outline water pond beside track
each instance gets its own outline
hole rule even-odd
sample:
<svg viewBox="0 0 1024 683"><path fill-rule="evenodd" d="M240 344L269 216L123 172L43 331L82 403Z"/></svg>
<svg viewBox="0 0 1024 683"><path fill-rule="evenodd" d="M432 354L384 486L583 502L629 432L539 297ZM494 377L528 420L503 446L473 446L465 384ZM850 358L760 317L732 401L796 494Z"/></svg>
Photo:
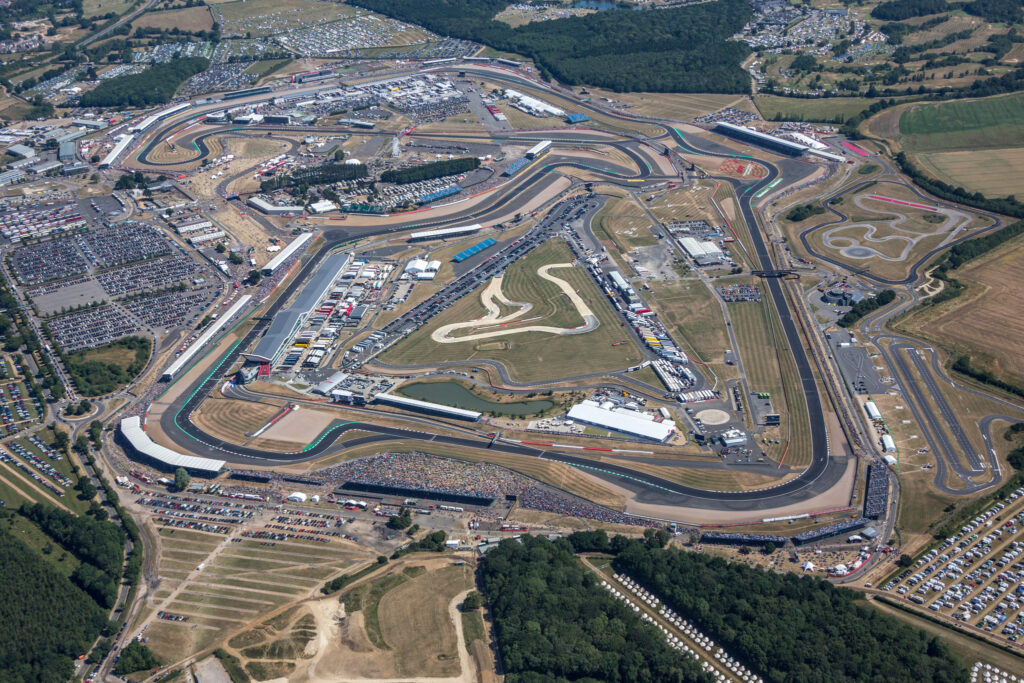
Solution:
<svg viewBox="0 0 1024 683"><path fill-rule="evenodd" d="M492 412L511 417L520 417L537 414L554 406L554 401L543 399L513 402L492 402L475 394L461 384L454 382L419 382L401 386L397 391L407 397L453 407L487 413Z"/></svg>

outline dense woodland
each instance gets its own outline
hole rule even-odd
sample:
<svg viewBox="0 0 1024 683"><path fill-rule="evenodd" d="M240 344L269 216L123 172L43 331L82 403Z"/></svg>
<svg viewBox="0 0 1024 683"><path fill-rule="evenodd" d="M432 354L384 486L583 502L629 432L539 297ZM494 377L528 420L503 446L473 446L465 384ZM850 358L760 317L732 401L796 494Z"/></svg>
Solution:
<svg viewBox="0 0 1024 683"><path fill-rule="evenodd" d="M911 18L936 14L959 10L985 19L990 22L1015 23L1022 21L1021 0L975 0L968 2L956 2L950 3L945 0L890 0L875 7L871 13L874 18L889 21L899 21Z"/></svg>
<svg viewBox="0 0 1024 683"><path fill-rule="evenodd" d="M510 681L599 679L614 680L675 680L676 671L660 648L664 638L655 630L648 641L648 625L630 620L634 615L593 581L601 581L576 560L572 551L614 553L613 567L638 581L767 681L835 682L840 681L968 681L968 671L940 640L856 601L859 594L811 576L764 571L703 554L674 549L663 550L653 533L642 541L598 532L579 532L554 542L528 536L506 541L485 556L481 568L482 585L494 620L494 631ZM638 653L646 668L623 670L636 661L627 654ZM686 681L695 675L683 672Z"/></svg>
<svg viewBox="0 0 1024 683"><path fill-rule="evenodd" d="M49 564L40 554L12 535L6 526L0 526L0 656L0 679L6 683L63 683L71 678L74 659L85 653L108 623L104 611L66 577Z"/></svg>
<svg viewBox="0 0 1024 683"><path fill-rule="evenodd" d="M120 76L101 82L94 90L84 93L79 100L82 107L119 107L130 106L143 107L161 104L168 102L182 83L192 76L209 68L209 60L199 57L178 58L163 64L156 64L138 74Z"/></svg>
<svg viewBox="0 0 1024 683"><path fill-rule="evenodd" d="M551 542L542 537L524 536L519 541L507 540L487 554L480 570L483 591L487 595L507 683L580 680L639 683L663 683L710 680L693 659L687 659L667 646L664 636L600 586L600 578L582 566L574 556L572 546L565 540Z"/></svg>
<svg viewBox="0 0 1024 683"><path fill-rule="evenodd" d="M678 550L651 550L635 542L617 555L614 565L660 597L668 605L697 623L700 628L768 681L932 681L939 682L968 681L968 671L952 654L944 643L870 607L856 603L857 594L819 578L765 571L706 555Z"/></svg>
<svg viewBox="0 0 1024 683"><path fill-rule="evenodd" d="M381 176L381 181L399 184L403 184L463 173L478 168L481 162L475 157L464 157L434 162L403 169L385 171Z"/></svg>
<svg viewBox="0 0 1024 683"><path fill-rule="evenodd" d="M751 6L743 0L726 0L687 7L642 11L608 10L584 16L531 23L515 28L492 18L509 4L506 0L353 0L353 4L425 27L437 33L480 42L498 49L530 57L545 76L573 85L588 84L621 92L644 91L662 92L749 93L749 76L738 66L751 51L744 43L729 40L752 16Z"/></svg>

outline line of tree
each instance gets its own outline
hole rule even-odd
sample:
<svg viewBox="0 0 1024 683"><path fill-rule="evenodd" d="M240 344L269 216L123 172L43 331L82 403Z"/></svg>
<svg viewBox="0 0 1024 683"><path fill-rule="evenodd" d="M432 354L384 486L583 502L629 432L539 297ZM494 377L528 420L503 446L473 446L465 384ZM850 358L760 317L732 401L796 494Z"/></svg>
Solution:
<svg viewBox="0 0 1024 683"><path fill-rule="evenodd" d="M716 557L674 548L663 550L650 543L617 536L609 540L603 531L569 535L568 541L577 552L614 552L613 568L628 575L654 594L767 681L900 681L967 682L969 672L941 640L858 602L860 594L816 577L762 570ZM484 558L482 571L486 573L493 550ZM486 597L493 602L492 593L485 591Z"/></svg>
<svg viewBox="0 0 1024 683"><path fill-rule="evenodd" d="M645 621L600 585L600 579L583 567L574 555L572 545L563 539L552 542L544 538L526 535L517 540L506 540L486 555L480 570L481 586L489 604L506 680L510 683L545 681L588 681L669 683L686 681L701 682L714 680L699 668L697 661L671 649L658 629Z"/></svg>
<svg viewBox="0 0 1024 683"><path fill-rule="evenodd" d="M940 292L923 300L918 306L924 307L933 306L951 300L963 294L967 287L951 273L958 268L970 261L994 249L1024 232L1024 221L1018 221L985 236L959 243L943 254L931 272L932 277L943 282L943 286Z"/></svg>
<svg viewBox="0 0 1024 683"><path fill-rule="evenodd" d="M16 683L64 683L72 678L74 659L88 651L93 642L107 626L106 614L86 593L50 564L35 550L13 535L5 523L0 528L0 641L0 680Z"/></svg>
<svg viewBox="0 0 1024 683"><path fill-rule="evenodd" d="M381 174L380 181L400 184L404 184L464 173L478 168L480 164L478 157L464 157L434 162L403 169L389 170Z"/></svg>
<svg viewBox="0 0 1024 683"><path fill-rule="evenodd" d="M208 59L200 57L177 58L164 64L156 64L141 73L119 76L102 82L93 90L82 94L79 101L81 107L120 107L129 106L142 107L166 103L171 99L178 88L188 78L209 68L210 63Z"/></svg>
<svg viewBox="0 0 1024 683"><path fill-rule="evenodd" d="M0 333L5 339L5 350L14 352L23 346L28 354L32 357L38 369L42 384L49 392L54 401L61 399L65 393L65 389L48 355L44 353L41 343L33 328L27 324L21 311L19 301L7 288L6 284L0 279L0 307L3 311L0 315ZM42 390L32 377L26 372L26 383L30 391L43 401Z"/></svg>
<svg viewBox="0 0 1024 683"><path fill-rule="evenodd" d="M621 91L749 93L749 76L739 66L750 52L748 45L731 39L752 17L751 5L742 0L724 0L685 7L638 11L601 11L584 16L530 23L514 28L493 18L507 6L507 0L353 0L353 4L411 23L418 24L440 34L476 41L503 51L524 55L532 59L546 79L552 77L571 85L591 85Z"/></svg>
<svg viewBox="0 0 1024 683"><path fill-rule="evenodd" d="M886 289L871 297L866 298L854 304L848 312L838 319L837 324L843 327L850 327L866 315L871 312L889 304L895 299L896 295L894 291L890 289Z"/></svg>
<svg viewBox="0 0 1024 683"><path fill-rule="evenodd" d="M979 382L988 385L1019 397L1024 398L1024 387L1001 379L989 371L984 369L972 366L970 357L966 355L960 355L952 365L952 369L957 372L972 378Z"/></svg>
<svg viewBox="0 0 1024 683"><path fill-rule="evenodd" d="M364 164L327 164L319 166L315 166L299 169L290 174L280 175L261 182L261 191L268 192L286 187L297 186L305 187L358 179L367 177L368 173L367 168Z"/></svg>

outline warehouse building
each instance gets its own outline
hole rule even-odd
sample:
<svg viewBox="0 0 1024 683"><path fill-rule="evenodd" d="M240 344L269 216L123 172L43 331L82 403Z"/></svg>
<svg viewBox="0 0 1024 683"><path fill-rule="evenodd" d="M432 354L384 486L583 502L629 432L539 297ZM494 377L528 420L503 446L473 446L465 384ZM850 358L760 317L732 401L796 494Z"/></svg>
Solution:
<svg viewBox="0 0 1024 683"><path fill-rule="evenodd" d="M864 405L865 411L871 420L880 420L882 417L880 412L876 404L872 401L867 401Z"/></svg>
<svg viewBox="0 0 1024 683"><path fill-rule="evenodd" d="M696 264L701 266L718 264L724 260L724 254L722 250L712 242L708 241L699 241L692 237L684 237L678 240L680 245L688 255Z"/></svg>
<svg viewBox="0 0 1024 683"><path fill-rule="evenodd" d="M380 403L408 410L439 416L471 421L478 421L483 414L479 412L461 409L390 394L382 393L375 396L374 401Z"/></svg>
<svg viewBox="0 0 1024 683"><path fill-rule="evenodd" d="M329 293L335 282L347 269L352 257L350 253L338 252L328 256L321 265L303 286L292 304L275 315L267 331L251 352L243 354L249 360L274 366L280 359L286 349L288 344L305 323L324 297Z"/></svg>
<svg viewBox="0 0 1024 683"><path fill-rule="evenodd" d="M121 419L118 435L120 443L127 453L141 462L167 472L172 472L179 468L184 468L192 474L209 477L216 476L224 467L225 461L205 458L182 454L153 442L143 429L139 415Z"/></svg>
<svg viewBox="0 0 1024 683"><path fill-rule="evenodd" d="M627 435L658 442L667 442L676 431L676 423L671 420L656 421L653 416L629 409L613 407L609 402L602 404L589 400L585 400L570 409L566 416L571 420Z"/></svg>
<svg viewBox="0 0 1024 683"><path fill-rule="evenodd" d="M24 171L20 170L11 170L0 173L0 186L5 186L22 180L26 175Z"/></svg>
<svg viewBox="0 0 1024 683"><path fill-rule="evenodd" d="M427 231L413 232L406 238L408 242L412 242L427 241L467 235L477 232L484 227L479 224L473 224L473 225L432 230Z"/></svg>
<svg viewBox="0 0 1024 683"><path fill-rule="evenodd" d="M8 154L28 159L36 156L36 150L21 144L15 144L6 149Z"/></svg>
<svg viewBox="0 0 1024 683"><path fill-rule="evenodd" d="M109 127L107 121L90 119L72 119L72 125L86 128L92 130L101 130Z"/></svg>
<svg viewBox="0 0 1024 683"><path fill-rule="evenodd" d="M57 159L63 162L75 160L75 153L76 147L74 142L68 141L59 144Z"/></svg>
<svg viewBox="0 0 1024 683"><path fill-rule="evenodd" d="M254 196L247 199L247 204L261 212L268 215L296 215L304 213L303 206L288 205L284 206L278 206L258 196Z"/></svg>

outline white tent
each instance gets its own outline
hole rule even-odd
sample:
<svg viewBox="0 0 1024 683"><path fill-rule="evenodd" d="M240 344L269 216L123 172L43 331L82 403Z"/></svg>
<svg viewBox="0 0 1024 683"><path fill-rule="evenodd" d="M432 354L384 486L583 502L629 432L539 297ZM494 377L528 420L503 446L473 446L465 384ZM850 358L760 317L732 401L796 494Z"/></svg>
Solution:
<svg viewBox="0 0 1024 683"><path fill-rule="evenodd" d="M812 562L808 561L802 565L802 570L805 571L813 571L815 570L815 566Z"/></svg>
<svg viewBox="0 0 1024 683"><path fill-rule="evenodd" d="M306 494L299 492L292 492L287 498L288 501L293 502L306 502L307 498Z"/></svg>

